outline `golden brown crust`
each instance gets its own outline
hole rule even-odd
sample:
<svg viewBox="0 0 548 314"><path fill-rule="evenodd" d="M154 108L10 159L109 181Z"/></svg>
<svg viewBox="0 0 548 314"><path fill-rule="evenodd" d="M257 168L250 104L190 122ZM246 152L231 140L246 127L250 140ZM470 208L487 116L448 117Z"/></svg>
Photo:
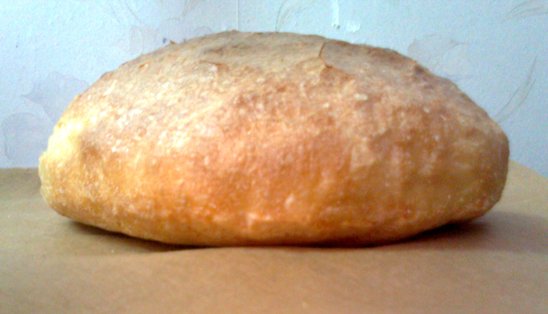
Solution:
<svg viewBox="0 0 548 314"><path fill-rule="evenodd" d="M47 150L40 159L42 194L51 207L63 215L84 223L134 236L171 243L203 245L296 244L325 242L370 243L400 239L451 222L468 220L484 214L499 200L506 178L509 151L507 138L498 126L451 82L435 76L412 60L388 50L330 40L321 37L290 34L226 32L172 45L136 59L105 75L88 90L73 101L56 126Z"/></svg>

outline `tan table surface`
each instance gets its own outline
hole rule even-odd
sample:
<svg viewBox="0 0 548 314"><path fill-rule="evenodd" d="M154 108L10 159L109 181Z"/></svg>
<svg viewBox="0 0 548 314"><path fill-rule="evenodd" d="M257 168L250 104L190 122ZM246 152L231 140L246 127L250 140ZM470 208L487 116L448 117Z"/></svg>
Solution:
<svg viewBox="0 0 548 314"><path fill-rule="evenodd" d="M0 313L238 313L548 313L548 179L517 163L512 163L507 186L502 200L489 214L469 224L441 228L402 243L366 248L295 248L287 247L253 248L190 248L171 246L131 238L78 224L58 215L46 206L38 193L39 183L35 170L0 169Z"/></svg>

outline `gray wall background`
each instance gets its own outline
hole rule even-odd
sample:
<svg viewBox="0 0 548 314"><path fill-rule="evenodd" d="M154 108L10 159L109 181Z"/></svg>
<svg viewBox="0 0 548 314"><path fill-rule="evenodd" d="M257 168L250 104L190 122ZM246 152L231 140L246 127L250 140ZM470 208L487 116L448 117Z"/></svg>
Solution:
<svg viewBox="0 0 548 314"><path fill-rule="evenodd" d="M0 0L0 167L36 166L39 154L45 149L52 127L72 98L91 84L103 73L113 69L123 62L162 46L171 40L177 42L197 36L230 29L246 31L287 31L321 35L357 43L365 43L394 49L416 59L436 73L452 80L501 124L511 140L511 157L548 177L548 99L548 0L470 1L421 1L277 0L273 1L235 0L139 1L135 0L95 1L76 0L26 1Z"/></svg>

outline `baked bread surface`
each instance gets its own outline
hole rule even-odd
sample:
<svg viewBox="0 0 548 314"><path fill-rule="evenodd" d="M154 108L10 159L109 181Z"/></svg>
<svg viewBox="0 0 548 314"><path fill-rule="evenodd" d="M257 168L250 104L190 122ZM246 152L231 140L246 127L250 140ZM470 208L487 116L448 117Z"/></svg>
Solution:
<svg viewBox="0 0 548 314"><path fill-rule="evenodd" d="M103 76L85 92L74 99L55 127L46 152L40 157L41 193L51 207L61 214L83 223L133 236L170 243L194 245L242 245L331 243L366 244L397 240L449 223L465 221L482 215L499 200L506 180L509 150L507 138L497 124L450 81L436 76L412 60L390 50L289 33L253 33L225 32L171 45L138 58Z"/></svg>

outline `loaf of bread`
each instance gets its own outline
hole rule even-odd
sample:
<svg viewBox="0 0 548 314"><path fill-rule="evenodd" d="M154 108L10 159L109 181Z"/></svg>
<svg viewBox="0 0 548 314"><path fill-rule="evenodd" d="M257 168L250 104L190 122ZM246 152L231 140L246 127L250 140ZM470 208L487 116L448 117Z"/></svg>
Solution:
<svg viewBox="0 0 548 314"><path fill-rule="evenodd" d="M56 125L46 151L40 159L41 192L48 204L59 213L82 223L137 237L169 243L192 245L269 245L333 243L362 245L398 240L449 223L468 221L484 214L499 200L506 180L509 150L507 138L499 126L451 82L436 76L414 61L390 50L297 34L225 32L171 45L136 59L103 76L84 93L75 98Z"/></svg>

